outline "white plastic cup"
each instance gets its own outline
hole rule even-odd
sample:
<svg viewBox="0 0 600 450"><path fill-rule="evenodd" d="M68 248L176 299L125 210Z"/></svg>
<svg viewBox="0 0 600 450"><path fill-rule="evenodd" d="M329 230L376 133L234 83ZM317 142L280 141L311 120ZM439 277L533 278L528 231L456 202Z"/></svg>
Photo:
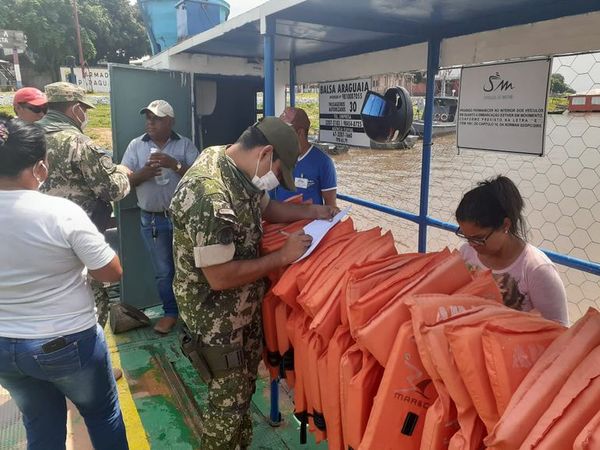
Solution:
<svg viewBox="0 0 600 450"><path fill-rule="evenodd" d="M161 168L159 170L159 174L154 177L155 183L158 185L165 185L169 183L169 178L166 172L169 169ZM152 148L150 152L150 154L160 153L160 149L156 148Z"/></svg>

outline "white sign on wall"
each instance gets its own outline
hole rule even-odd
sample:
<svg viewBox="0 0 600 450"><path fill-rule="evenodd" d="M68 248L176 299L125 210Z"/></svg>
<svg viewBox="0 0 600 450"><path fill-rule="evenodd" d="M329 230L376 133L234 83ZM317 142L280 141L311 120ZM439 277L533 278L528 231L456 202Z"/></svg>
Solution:
<svg viewBox="0 0 600 450"><path fill-rule="evenodd" d="M328 142L348 145L370 147L370 141L363 128L360 112L364 98L371 85L371 79L359 79L324 83L319 84L319 141Z"/></svg>
<svg viewBox="0 0 600 450"><path fill-rule="evenodd" d="M27 39L25 35L22 31L12 30L0 30L0 49L4 49L4 54L12 54L13 49L17 49L19 53L23 53L26 49Z"/></svg>
<svg viewBox="0 0 600 450"><path fill-rule="evenodd" d="M84 88L89 92L103 92L107 93L110 92L110 81L108 68L95 68L93 67L86 69L85 87L84 84L81 69L80 67L75 67L74 72L77 79L77 85ZM60 67L61 81L69 81L67 75L71 73L71 69L67 67Z"/></svg>
<svg viewBox="0 0 600 450"><path fill-rule="evenodd" d="M548 90L550 78L551 59L534 60L467 67L462 69L460 86L459 109L457 124L457 146L462 149L475 149L539 155L543 155Z"/></svg>

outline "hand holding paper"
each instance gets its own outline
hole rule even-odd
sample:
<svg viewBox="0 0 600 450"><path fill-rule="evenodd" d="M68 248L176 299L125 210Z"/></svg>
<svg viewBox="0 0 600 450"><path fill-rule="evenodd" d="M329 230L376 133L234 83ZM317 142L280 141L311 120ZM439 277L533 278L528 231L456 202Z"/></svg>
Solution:
<svg viewBox="0 0 600 450"><path fill-rule="evenodd" d="M336 207L328 205L312 205L311 207L317 209L317 214L316 219L333 220L336 215L340 213L340 209Z"/></svg>
<svg viewBox="0 0 600 450"><path fill-rule="evenodd" d="M298 255L303 255L310 246L313 238L302 230L298 230L297 232L291 233L283 231L278 232L288 237L281 251L283 262L283 266L297 261Z"/></svg>
<svg viewBox="0 0 600 450"><path fill-rule="evenodd" d="M332 228L350 212L351 206L345 208L338 213L331 220L318 219L311 222L303 228L305 234L312 237L312 242L306 251L301 257L294 261L294 263L299 261L305 258L311 254L326 234Z"/></svg>

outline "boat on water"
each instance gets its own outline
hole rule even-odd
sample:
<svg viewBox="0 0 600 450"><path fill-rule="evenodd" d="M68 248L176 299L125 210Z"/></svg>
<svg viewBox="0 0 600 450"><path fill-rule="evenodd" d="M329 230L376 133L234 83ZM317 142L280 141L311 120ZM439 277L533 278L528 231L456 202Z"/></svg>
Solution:
<svg viewBox="0 0 600 450"><path fill-rule="evenodd" d="M403 140L399 142L382 143L371 140L370 143L370 148L378 150L403 150L413 148L419 137L413 125L410 134Z"/></svg>
<svg viewBox="0 0 600 450"><path fill-rule="evenodd" d="M458 110L458 97L440 97L434 97L434 107L432 135L434 136L457 132L456 131L456 122ZM413 122L413 127L417 135L423 136L424 128L424 120L420 119L415 119Z"/></svg>
<svg viewBox="0 0 600 450"><path fill-rule="evenodd" d="M402 150L412 148L420 137L415 133L411 133L402 142L385 143L381 143L371 140L370 143L370 148L376 150ZM347 145L315 141L311 143L322 149L325 152L330 155L336 155L346 153L351 147Z"/></svg>
<svg viewBox="0 0 600 450"><path fill-rule="evenodd" d="M344 153L348 151L350 147L348 145L333 143L326 142L322 142L317 139L310 139L309 137L309 142L322 150L326 153L330 155L336 155Z"/></svg>

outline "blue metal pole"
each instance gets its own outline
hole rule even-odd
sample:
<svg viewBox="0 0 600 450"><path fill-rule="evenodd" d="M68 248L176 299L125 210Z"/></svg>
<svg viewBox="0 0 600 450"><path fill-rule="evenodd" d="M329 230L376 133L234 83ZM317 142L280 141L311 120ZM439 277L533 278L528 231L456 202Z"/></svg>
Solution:
<svg viewBox="0 0 600 450"><path fill-rule="evenodd" d="M296 66L294 58L290 58L289 64L290 64L289 84L290 106L294 108L296 101L295 95L296 79Z"/></svg>
<svg viewBox="0 0 600 450"><path fill-rule="evenodd" d="M275 112L275 57L274 53L275 47L274 38L275 40L274 31L275 25L273 19L266 17L266 29L263 36L264 46L264 64L263 68L264 74L264 85L263 104L264 116L274 116ZM277 427L281 421L281 416L279 408L279 384L278 380L272 380L270 388L271 399L270 412L270 424Z"/></svg>
<svg viewBox="0 0 600 450"><path fill-rule="evenodd" d="M439 68L440 39L435 39L428 42L427 75L423 142L420 200L419 223L418 251L422 253L426 251L427 245L427 223L429 192L432 136L435 78Z"/></svg>
<svg viewBox="0 0 600 450"><path fill-rule="evenodd" d="M272 380L270 388L270 398L271 398L269 423L273 427L278 427L281 422L281 414L279 408L279 380Z"/></svg>
<svg viewBox="0 0 600 450"><path fill-rule="evenodd" d="M266 18L266 31L263 36L264 44L264 64L263 68L264 74L264 86L263 107L265 116L273 116L275 113L275 90L274 86L275 80L275 63L274 52L275 48L274 41L274 21L270 18Z"/></svg>

